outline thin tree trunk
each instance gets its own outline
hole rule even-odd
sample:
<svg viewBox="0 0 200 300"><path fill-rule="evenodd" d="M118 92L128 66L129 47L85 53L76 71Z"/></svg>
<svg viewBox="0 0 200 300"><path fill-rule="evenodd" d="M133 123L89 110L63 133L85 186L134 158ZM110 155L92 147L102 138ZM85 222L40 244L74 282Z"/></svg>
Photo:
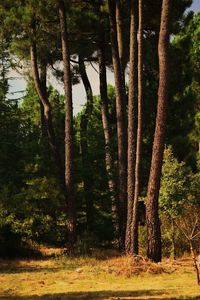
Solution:
<svg viewBox="0 0 200 300"><path fill-rule="evenodd" d="M108 99L107 90L107 81L106 70L105 49L105 45L104 34L100 34L100 40L98 52L99 68L100 93L101 101L101 111L103 128L104 132L105 146L105 161L108 180L108 185L111 197L112 209L112 220L115 236L119 240L119 219L118 214L119 212L117 206L118 206L117 191L117 185L114 179L114 175L113 170L114 165L113 156L111 148L111 131L109 121Z"/></svg>
<svg viewBox="0 0 200 300"><path fill-rule="evenodd" d="M62 187L64 186L64 170L62 161L61 157L56 141L55 134L52 121L51 107L46 93L46 86L44 86L44 73L41 77L43 76L43 80L42 78L40 79L38 68L37 57L37 53L36 42L33 41L30 47L31 66L33 79L34 81L36 90L40 99L41 105L42 105L41 112L41 118L42 126L45 126L45 128L47 135L48 141L54 162L58 171L58 176L60 180Z"/></svg>
<svg viewBox="0 0 200 300"><path fill-rule="evenodd" d="M197 284L200 285L200 281L199 268L197 264L197 262L195 252L193 248L192 241L192 239L188 239L190 247L191 254L193 261L194 267L196 271L197 279Z"/></svg>
<svg viewBox="0 0 200 300"><path fill-rule="evenodd" d="M122 9L122 5L121 0L116 0L116 19L117 33L117 37L119 52L119 56L121 68L122 76L124 75L125 65L125 59L124 54L125 56L124 47L124 41L123 24Z"/></svg>
<svg viewBox="0 0 200 300"><path fill-rule="evenodd" d="M131 0L131 7L130 30L130 57L129 80L129 86L128 109L128 159L127 182L127 216L126 239L126 253L129 254L131 253L132 237L131 227L132 225L133 207L134 191L134 185L135 181L134 172L135 165L136 145L136 114L137 108L136 110L137 94L137 31L136 18L137 20L136 0Z"/></svg>
<svg viewBox="0 0 200 300"><path fill-rule="evenodd" d="M132 247L132 251L131 252L135 254L138 254L138 205L140 186L140 167L141 163L142 141L142 128L143 116L142 112L143 104L143 1L139 0L138 13L139 20L138 25L138 113L137 136L136 156L135 171L135 185L134 198L133 211L132 230L133 242L131 246Z"/></svg>
<svg viewBox="0 0 200 300"><path fill-rule="evenodd" d="M173 260L176 260L176 252L175 237L175 225L173 217L171 220L172 237L172 250Z"/></svg>
<svg viewBox="0 0 200 300"><path fill-rule="evenodd" d="M152 157L150 173L148 187L146 207L147 232L148 236L148 247L147 256L154 261L157 262L161 261L161 237L160 224L158 210L158 201L160 185L161 173L163 157L164 148L165 132L166 126L168 94L168 55L169 33L169 24L170 0L163 0L162 6L161 21L159 39L158 53L159 57L159 79L158 100L156 122L156 126L154 135L154 139Z"/></svg>
<svg viewBox="0 0 200 300"><path fill-rule="evenodd" d="M128 123L127 116L127 102L126 91L125 74L125 70L126 66L125 61L125 47L124 32L123 11L123 0L116 0L116 10L115 14L117 37L117 41L119 56L121 75L121 83L123 98L123 107L122 107L124 115L124 128L125 126L124 138L126 158L126 173L127 171L127 150L128 146L127 135L127 127ZM127 173L126 175L126 182L127 180ZM124 238L125 240L125 235Z"/></svg>
<svg viewBox="0 0 200 300"><path fill-rule="evenodd" d="M123 90L124 104L125 108L126 106L126 94L125 75L125 60L124 41L124 31L122 11L123 8L121 0L116 0L116 22L117 36L117 40L119 52L119 56L121 71L121 82Z"/></svg>
<svg viewBox="0 0 200 300"><path fill-rule="evenodd" d="M43 91L47 98L47 68L46 63L41 63L40 66L40 76L41 86L43 90ZM44 107L41 101L40 102L40 110L41 126L41 132L43 137L45 138L47 136L47 132L45 126L46 128L45 124ZM63 171L63 183L64 181L64 169Z"/></svg>
<svg viewBox="0 0 200 300"><path fill-rule="evenodd" d="M127 151L126 142L126 123L125 121L126 117L125 108L123 86L121 78L121 68L120 63L118 46L117 37L116 20L115 13L116 4L114 0L108 0L109 10L110 30L111 36L112 58L113 62L115 83L116 103L117 126L118 148L118 157L119 179L119 192L120 216L119 224L120 226L119 231L120 241L119 241L121 250L125 248L125 237L126 225L127 203L127 160L127 156L126 149Z"/></svg>
<svg viewBox="0 0 200 300"><path fill-rule="evenodd" d="M83 112L81 116L80 127L80 139L82 159L83 170L84 172L83 177L84 189L84 193L86 204L86 209L87 227L90 232L92 231L93 227L93 216L94 210L93 206L92 183L92 173L89 162L88 157L88 146L87 137L88 139L87 132L89 119L92 113L93 107L93 95L92 90L86 71L84 62L80 55L79 56L79 70L82 80L86 93L87 99L86 108L84 112Z"/></svg>
<svg viewBox="0 0 200 300"><path fill-rule="evenodd" d="M70 56L68 42L68 38L67 25L66 18L65 5L63 0L58 1L59 6L59 10L60 28L61 34L62 52L64 72L64 80L65 102L66 109L65 126L65 183L67 191L68 203L67 207L68 207L67 211L68 215L67 225L68 233L68 250L69 254L74 255L76 235L75 233L76 219L75 197L73 171L73 122L72 99L72 85L71 81L70 60Z"/></svg>

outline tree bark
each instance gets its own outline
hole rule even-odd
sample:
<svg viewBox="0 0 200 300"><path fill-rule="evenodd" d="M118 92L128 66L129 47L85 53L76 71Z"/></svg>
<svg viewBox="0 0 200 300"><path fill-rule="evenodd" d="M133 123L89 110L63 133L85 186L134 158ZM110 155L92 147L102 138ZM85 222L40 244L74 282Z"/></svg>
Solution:
<svg viewBox="0 0 200 300"><path fill-rule="evenodd" d="M129 80L129 85L128 108L128 157L127 180L127 216L126 239L126 253L129 254L131 253L132 237L131 227L132 225L133 207L134 191L134 185L135 181L134 172L135 166L136 144L136 115L137 111L136 107L137 97L137 27L136 23L137 15L136 4L136 0L131 0L131 7L130 30L130 57Z"/></svg>
<svg viewBox="0 0 200 300"><path fill-rule="evenodd" d="M123 24L122 9L122 5L121 0L116 0L116 19L117 33L117 37L119 52L120 65L121 65L122 78L123 78L125 69L125 59L124 54L125 56L124 49L124 41Z"/></svg>
<svg viewBox="0 0 200 300"><path fill-rule="evenodd" d="M93 95L92 90L86 71L84 62L81 56L79 54L79 70L85 90L86 91L87 101L85 110L82 114L81 116L80 127L80 139L82 159L83 172L84 174L83 178L84 190L84 194L86 205L86 211L87 225L88 231L92 232L93 228L93 216L94 210L93 206L92 183L92 172L90 166L90 164L88 158L88 151L87 132L89 119L92 113L93 107Z"/></svg>
<svg viewBox="0 0 200 300"><path fill-rule="evenodd" d="M196 257L192 242L192 239L188 239L190 247L191 254L193 261L194 267L196 271L197 279L197 284L200 285L200 281L199 268L198 266Z"/></svg>
<svg viewBox="0 0 200 300"><path fill-rule="evenodd" d="M152 156L150 173L148 187L146 207L147 232L148 238L148 247L147 254L148 258L156 262L161 261L161 236L159 216L158 209L158 201L160 185L161 173L163 157L164 148L165 132L166 126L168 94L168 55L169 33L169 24L170 0L163 0L162 6L161 21L159 37L158 53L159 59L159 78L158 101L157 108L156 125L155 130Z"/></svg>
<svg viewBox="0 0 200 300"><path fill-rule="evenodd" d="M48 141L54 162L58 171L58 176L61 183L62 187L64 187L64 170L62 161L60 153L57 144L54 130L52 120L51 106L48 99L46 92L46 84L44 81L44 74L42 75L41 73L41 79L40 79L37 60L37 51L36 42L34 41L33 40L30 49L31 64L32 74L36 90L40 99L41 105L41 118L42 126L45 126L45 128L47 135ZM44 68L42 72L46 71L46 66L44 71Z"/></svg>
<svg viewBox="0 0 200 300"><path fill-rule="evenodd" d="M71 73L70 66L70 55L68 43L68 37L66 17L65 5L63 0L58 0L59 9L60 29L61 34L62 54L63 60L64 80L65 102L66 115L65 118L65 183L67 191L68 202L67 208L68 218L67 222L68 236L68 253L73 256L75 249L75 245L76 237L75 230L76 222L75 193L74 189L73 162L73 124L72 91Z"/></svg>
<svg viewBox="0 0 200 300"><path fill-rule="evenodd" d="M138 26L138 113L137 136L136 154L135 173L135 185L134 198L133 211L132 230L133 242L131 246L131 252L134 254L138 254L138 205L140 186L140 167L141 163L142 145L142 128L143 116L142 112L143 104L143 52L143 1L139 0L138 11L138 21L139 19Z"/></svg>
<svg viewBox="0 0 200 300"><path fill-rule="evenodd" d="M119 219L118 215L119 213L118 208L117 189L117 185L114 179L114 175L113 170L114 164L112 151L111 146L111 131L109 121L108 99L107 90L107 82L106 69L105 50L105 46L104 33L100 34L100 40L98 52L99 70L100 91L101 103L101 110L103 129L104 133L105 147L105 162L108 180L108 185L111 197L112 211L112 220L115 236L119 240Z"/></svg>
<svg viewBox="0 0 200 300"><path fill-rule="evenodd" d="M41 63L40 68L40 78L41 84L43 91L47 97L47 90L46 86L47 82L47 67L46 63ZM40 110L41 126L41 132L43 137L45 138L47 134L46 134L47 132L45 128L45 123L44 108L42 103L40 100ZM63 183L64 181L64 169L63 171Z"/></svg>
<svg viewBox="0 0 200 300"><path fill-rule="evenodd" d="M126 225L127 203L127 158L126 135L127 134L126 127L126 113L125 100L124 102L125 97L123 89L123 86L121 78L121 68L119 54L117 38L116 17L115 12L116 8L116 4L115 0L108 0L109 10L110 30L111 36L112 58L113 62L115 83L116 104L117 126L118 148L118 158L119 180L119 192L120 216L119 225L120 225L119 232L120 240L119 242L121 250L125 248L125 237Z"/></svg>
<svg viewBox="0 0 200 300"><path fill-rule="evenodd" d="M171 218L171 223L172 237L172 252L173 260L176 260L176 252L175 237L176 234L175 229L175 225L174 220L175 219Z"/></svg>
<svg viewBox="0 0 200 300"><path fill-rule="evenodd" d="M123 90L124 104L125 108L126 106L126 94L125 75L125 66L126 68L125 61L124 40L124 33L123 26L124 28L123 19L122 13L123 15L122 8L123 10L122 0L116 0L116 24L117 36L117 40L119 52L119 56L121 71L121 82ZM126 119L125 122L127 121Z"/></svg>

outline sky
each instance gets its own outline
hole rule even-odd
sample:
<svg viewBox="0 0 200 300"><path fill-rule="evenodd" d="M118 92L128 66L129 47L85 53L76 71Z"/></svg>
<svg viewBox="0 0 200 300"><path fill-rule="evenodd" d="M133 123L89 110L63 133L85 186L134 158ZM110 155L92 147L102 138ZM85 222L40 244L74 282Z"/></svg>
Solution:
<svg viewBox="0 0 200 300"><path fill-rule="evenodd" d="M19 91L24 91L26 87L26 83L25 79L14 71L10 71L10 75L13 79L9 81L10 89L10 93L9 98L17 98L21 96L23 94ZM80 112L86 100L86 96L82 82L72 87L73 97L73 112L75 116L78 112ZM94 69L91 65L87 65L87 72L92 88L94 96L99 94L99 84L98 73L97 71L99 67L94 65ZM63 94L63 89L62 84L59 84L50 74L48 77L48 82L52 84L59 92ZM192 6L188 9L196 12L200 10L200 0L194 0ZM107 79L110 84L114 85L114 78L113 73L109 70L108 69L107 75Z"/></svg>
<svg viewBox="0 0 200 300"><path fill-rule="evenodd" d="M192 5L190 9L191 10L195 11L199 11L200 9L200 0L194 0Z"/></svg>

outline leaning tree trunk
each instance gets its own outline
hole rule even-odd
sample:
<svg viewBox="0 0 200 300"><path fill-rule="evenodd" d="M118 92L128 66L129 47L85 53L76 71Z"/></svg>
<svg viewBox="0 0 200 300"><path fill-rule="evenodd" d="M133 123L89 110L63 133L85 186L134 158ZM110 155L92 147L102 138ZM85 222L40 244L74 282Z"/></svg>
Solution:
<svg viewBox="0 0 200 300"><path fill-rule="evenodd" d="M125 99L124 91L122 82L121 77L121 68L119 54L117 38L116 18L115 14L116 6L115 0L108 0L109 10L110 30L111 36L112 58L113 62L115 83L116 104L117 126L118 148L118 157L119 179L119 201L120 207L119 226L120 224L119 233L120 239L119 241L121 250L125 248L125 235L126 225L127 203L127 188L126 190L127 182L127 158L126 160L127 155L126 150L127 152L126 141L126 108L124 99Z"/></svg>
<svg viewBox="0 0 200 300"><path fill-rule="evenodd" d="M119 240L119 227L118 206L117 189L117 185L114 178L114 171L113 173L114 166L113 155L111 147L111 130L109 122L108 98L107 91L107 80L106 71L105 48L105 44L104 33L100 34L100 40L98 52L99 70L100 91L101 103L101 110L103 129L104 133L105 147L105 161L108 180L108 185L111 197L112 209L112 220L115 236Z"/></svg>
<svg viewBox="0 0 200 300"><path fill-rule="evenodd" d="M68 221L67 219L68 239L68 250L69 254L74 255L75 242L76 238L75 230L76 220L75 197L74 185L73 170L73 120L72 97L72 85L71 81L70 60L70 56L68 42L68 36L66 18L65 5L63 0L58 0L59 8L59 12L60 26L61 36L62 52L64 72L64 80L65 102L66 115L65 120L65 185L66 185L68 201L67 205Z"/></svg>
<svg viewBox="0 0 200 300"><path fill-rule="evenodd" d="M137 137L136 155L135 172L135 183L134 200L133 209L132 232L133 242L131 246L131 252L135 254L138 254L138 205L140 185L140 168L141 162L142 140L142 127L143 117L142 113L143 101L143 1L139 0L138 7L139 8L138 13L138 49L138 114Z"/></svg>
<svg viewBox="0 0 200 300"><path fill-rule="evenodd" d="M52 155L54 161L57 169L58 171L58 176L60 180L62 187L64 187L64 170L62 161L60 153L57 144L55 136L55 134L52 121L51 106L47 96L46 90L46 86L44 84L44 74L42 75L43 79L42 78L40 79L38 68L37 57L37 50L36 43L37 42L33 41L30 47L30 51L31 63L32 74L36 90L40 99L41 105L41 122L44 124L41 124L43 128L45 128L47 134L48 142Z"/></svg>
<svg viewBox="0 0 200 300"><path fill-rule="evenodd" d="M136 23L137 15L137 11L136 0L131 0L131 7L130 30L130 54L129 85L128 108L128 152L127 188L127 216L126 239L126 253L129 254L131 253L132 237L131 227L132 225L133 207L134 193L134 186L135 180L134 173L135 165L136 143L136 116L137 108L136 110L137 94L137 27Z"/></svg>
<svg viewBox="0 0 200 300"><path fill-rule="evenodd" d="M158 101L157 107L156 126L154 135L154 139L152 157L150 173L148 187L146 207L147 232L148 236L148 247L147 256L154 261L157 262L161 261L161 237L160 224L158 210L158 201L160 185L161 173L163 157L167 112L168 88L168 55L169 33L169 24L170 0L163 0L162 6L161 21L160 29L158 50L159 60L159 78Z"/></svg>
<svg viewBox="0 0 200 300"><path fill-rule="evenodd" d="M87 135L88 125L89 119L92 113L93 107L93 95L92 90L86 71L84 62L80 55L79 56L79 70L84 87L86 92L87 100L85 111L83 112L81 116L80 127L80 141L82 158L83 174L84 194L86 205L86 209L87 227L89 232L92 232L93 228L93 216L94 210L93 206L92 183L93 179L92 178L92 171L90 167L90 163L88 157L88 133Z"/></svg>

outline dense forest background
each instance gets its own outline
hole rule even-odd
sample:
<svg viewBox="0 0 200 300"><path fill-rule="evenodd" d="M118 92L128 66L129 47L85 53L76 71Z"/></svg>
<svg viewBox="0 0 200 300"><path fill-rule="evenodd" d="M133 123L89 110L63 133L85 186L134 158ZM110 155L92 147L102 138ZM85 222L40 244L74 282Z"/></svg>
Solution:
<svg viewBox="0 0 200 300"><path fill-rule="evenodd" d="M161 248L164 255L180 255L189 250L184 234L197 246L200 227L200 111L199 65L200 49L200 14L185 10L192 4L191 0L173 0L171 4L168 31L168 104L164 121L166 127L164 153L161 181L157 179L159 196L158 204L154 195L152 209L157 209L153 217L160 216L161 237L162 247L159 241L159 230L155 238L160 248L160 253L152 248L149 230L151 222L148 189L156 122L158 91L160 81L158 43L161 39L161 13L162 1L97 1L39 1L5 0L0 5L0 256L5 257L32 255L41 244L66 248L69 253L88 253L95 247L117 247L122 252L146 255L156 261L161 259ZM25 96L18 98L9 99L9 75L11 70L16 70L26 78L27 84ZM83 81L87 97L87 102L79 114L72 117L72 103L71 86ZM87 68L92 62L99 75L100 95L94 96L87 74ZM53 86L47 84L47 76L50 72L65 88L65 94L61 95ZM106 68L115 71L115 86L107 85L106 78ZM129 82L125 85L125 74Z"/></svg>

